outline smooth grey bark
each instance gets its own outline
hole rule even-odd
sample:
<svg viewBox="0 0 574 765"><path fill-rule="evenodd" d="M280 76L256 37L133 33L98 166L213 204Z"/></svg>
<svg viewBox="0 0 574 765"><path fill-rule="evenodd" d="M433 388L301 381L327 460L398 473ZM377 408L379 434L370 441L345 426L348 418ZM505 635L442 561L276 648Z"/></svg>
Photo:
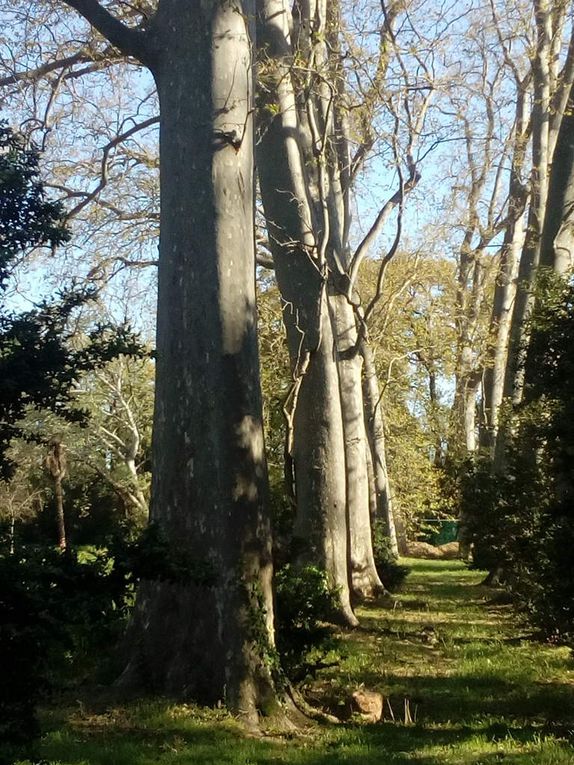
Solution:
<svg viewBox="0 0 574 765"><path fill-rule="evenodd" d="M400 551L393 509L392 496L387 467L384 425L381 407L381 397L372 350L366 341L362 339L360 349L364 367L363 376L364 407L366 426L371 449L377 507L377 517L382 521L385 534L388 537L393 555L398 556Z"/></svg>
<svg viewBox="0 0 574 765"><path fill-rule="evenodd" d="M365 424L365 408L363 396L362 373L363 362L359 349L359 337L355 308L345 291L352 262L348 239L350 224L348 175L350 164L350 154L343 113L345 103L344 74L340 69L340 61L337 55L339 26L338 4L334 1L329 9L332 29L328 48L324 52L325 66L336 93L335 97L330 90L328 96L335 101L328 112L333 115L322 127L327 140L324 149L327 168L325 181L327 208L322 217L328 216L329 239L326 250L327 262L331 272L329 298L333 317L337 354L337 365L343 425L349 534L349 569L352 593L357 600L372 598L386 591L375 566L372 534L368 464L367 453L369 446ZM335 62L330 62L329 51L335 54Z"/></svg>
<svg viewBox="0 0 574 765"><path fill-rule="evenodd" d="M345 454L343 448L343 424L339 396L335 341L332 332L331 318L325 301L325 311L322 316L322 335L320 352L313 358L303 378L294 420L294 444L293 453L298 511L294 528L294 541L300 562L319 565L327 572L331 583L338 587L339 617L347 625L356 626L358 622L352 611L350 603L348 556L348 520L346 504L346 473Z"/></svg>
<svg viewBox="0 0 574 765"><path fill-rule="evenodd" d="M456 390L453 408L454 422L454 448L462 454L475 452L477 446L477 409L476 398L481 378L479 371L475 368L472 357L472 349L468 346L462 349L460 365L456 377Z"/></svg>
<svg viewBox="0 0 574 765"><path fill-rule="evenodd" d="M556 141L550 172L548 199L542 237L540 262L542 266L552 269L558 275L565 275L574 266L574 85L570 90L569 96Z"/></svg>
<svg viewBox="0 0 574 765"><path fill-rule="evenodd" d="M498 430L499 411L503 400L505 372L507 361L509 336L512 313L516 291L516 282L519 260L524 241L524 229L520 220L507 229L496 283L491 323L491 333L494 339L485 371L483 383L483 407L484 419L480 433L482 446L493 450Z"/></svg>
<svg viewBox="0 0 574 765"><path fill-rule="evenodd" d="M484 253L482 247L470 248L470 241L473 235L473 229L468 227L459 256L457 300L458 315L456 320L457 328L457 350L455 368L455 392L452 410L453 437L450 449L457 454L473 453L477 447L476 412L476 397L480 384L482 372L478 363L475 342L480 315L485 296L484 268L482 264ZM478 187L472 190L471 195L478 194Z"/></svg>
<svg viewBox="0 0 574 765"><path fill-rule="evenodd" d="M337 363L343 424L348 517L349 521L349 566L352 592L357 599L371 598L386 591L376 569L373 550L367 451L369 447L365 425L365 407L362 382L362 359L358 347L358 338L353 310L343 294L334 294L332 298L337 340Z"/></svg>
<svg viewBox="0 0 574 765"><path fill-rule="evenodd" d="M250 0L161 0L147 33L143 52L132 44L135 32L117 24L97 2L70 1L113 43L151 66L156 81L160 103L160 167L161 215L155 411L154 416L151 520L165 533L173 555L180 553L202 565L211 582L188 581L144 581L139 591L130 632L131 658L122 682L209 703L223 700L242 717L252 722L274 696L267 651L272 641L271 548L256 336L254 237L252 27L255 10Z"/></svg>
<svg viewBox="0 0 574 765"><path fill-rule="evenodd" d="M297 512L294 533L299 560L321 565L339 592L339 617L348 624L358 624L350 603L347 557L348 528L342 418L331 315L326 294L326 267L319 251L315 213L309 193L310 184L303 145L310 140L305 125L301 125L291 74L293 52L290 35L291 8L282 0L258 0L259 68L266 102L260 106L260 136L258 142L258 167L260 187L278 284L284 304L283 314L290 353L293 381L288 427L289 450L292 459Z"/></svg>

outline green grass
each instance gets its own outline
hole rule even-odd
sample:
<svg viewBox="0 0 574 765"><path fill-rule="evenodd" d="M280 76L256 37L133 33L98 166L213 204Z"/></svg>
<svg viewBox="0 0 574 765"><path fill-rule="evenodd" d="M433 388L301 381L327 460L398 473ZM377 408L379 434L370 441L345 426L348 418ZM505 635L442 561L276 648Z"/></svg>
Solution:
<svg viewBox="0 0 574 765"><path fill-rule="evenodd" d="M309 699L336 714L351 691L361 684L385 694L385 719L377 724L348 723L316 726L289 736L277 733L259 739L246 737L236 722L222 711L145 700L120 707L82 698L71 708L57 705L44 714L45 733L37 755L49 764L74 765L264 765L287 763L295 765L396 765L410 763L421 765L568 765L574 764L574 666L567 650L535 642L507 605L492 603L493 592L478 585L482 576L457 562L409 561L413 571L395 609L361 608L361 629L343 634L340 666L324 671L304 689Z"/></svg>

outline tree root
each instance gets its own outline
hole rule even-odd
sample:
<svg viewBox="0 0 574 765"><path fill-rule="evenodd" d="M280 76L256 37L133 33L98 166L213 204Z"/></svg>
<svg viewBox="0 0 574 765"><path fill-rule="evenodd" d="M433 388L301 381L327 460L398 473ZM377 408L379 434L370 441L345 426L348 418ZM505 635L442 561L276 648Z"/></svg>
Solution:
<svg viewBox="0 0 574 765"><path fill-rule="evenodd" d="M341 720L337 717L333 715L318 709L306 702L301 693L290 684L287 689L287 696L290 702L300 714L309 720L332 724L340 724Z"/></svg>

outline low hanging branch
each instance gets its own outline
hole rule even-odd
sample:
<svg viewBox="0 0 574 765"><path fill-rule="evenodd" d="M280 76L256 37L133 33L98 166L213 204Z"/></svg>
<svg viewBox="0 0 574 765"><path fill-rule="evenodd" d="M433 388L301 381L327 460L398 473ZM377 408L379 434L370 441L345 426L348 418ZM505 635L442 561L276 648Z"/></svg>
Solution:
<svg viewBox="0 0 574 765"><path fill-rule="evenodd" d="M34 68L13 72L0 78L0 88L21 83L33 83L45 77L53 72L57 72L65 80L74 79L102 68L121 62L123 58L111 46L107 46L100 50L92 50L89 44L72 55L60 57ZM78 64L86 64L82 69L73 69Z"/></svg>

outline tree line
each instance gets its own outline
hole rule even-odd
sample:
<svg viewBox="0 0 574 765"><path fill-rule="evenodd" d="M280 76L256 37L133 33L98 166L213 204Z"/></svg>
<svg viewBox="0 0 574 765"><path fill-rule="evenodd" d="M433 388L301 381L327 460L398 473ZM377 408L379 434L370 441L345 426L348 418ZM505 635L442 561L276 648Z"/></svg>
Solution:
<svg viewBox="0 0 574 765"><path fill-rule="evenodd" d="M416 377L425 390L417 417L428 434L427 461L439 469L483 453L489 477L506 476L521 429L505 413L504 401L518 407L535 383L536 314L550 299L534 289L539 272L565 278L572 265L572 97L574 57L570 2L490 2L487 15L470 1L455 15L434 3L396 2L356 10L331 0L291 6L281 0L192 3L175 0L124 4L79 0L35 4L19 1L5 39L1 79L11 114L23 109L22 131L43 144L47 185L67 206L52 211L70 224L82 260L93 245L96 262L78 265L78 272L103 293L119 282L130 310L137 314L129 274L158 270L150 522L164 534L170 557L185 552L215 573L210 583L153 578L140 582L128 636L131 651L121 683L212 702L222 699L253 722L278 691L273 665L272 525L259 360L256 272L262 285L261 306L277 285L287 350L280 410L284 443L270 459L283 465L282 494L291 513L288 560L295 566L317 566L335 593L333 620L356 626L355 604L387 592L375 563L372 521L376 519L393 557L406 550L406 501L391 484L394 404L388 401L395 372ZM99 415L92 420L109 456L95 468L130 508L143 515L148 501L136 467L142 436L122 387L121 368L104 373L97 362L83 370L110 391L123 414L122 432ZM470 482L456 489L463 533L475 543L473 502ZM56 484L63 469L55 441L48 466ZM369 217L360 184L373 186L377 209ZM94 150L88 157L67 133L72 125ZM395 323L405 342L393 355L389 329ZM48 235L16 244L18 252L51 241ZM125 471L121 482L107 468L119 458ZM401 409L407 422L412 420L413 397ZM450 378L452 406L439 389ZM159 161L151 132L159 122ZM159 225L159 256L149 254ZM80 362L69 362L68 390ZM379 332L389 352L378 348Z"/></svg>

